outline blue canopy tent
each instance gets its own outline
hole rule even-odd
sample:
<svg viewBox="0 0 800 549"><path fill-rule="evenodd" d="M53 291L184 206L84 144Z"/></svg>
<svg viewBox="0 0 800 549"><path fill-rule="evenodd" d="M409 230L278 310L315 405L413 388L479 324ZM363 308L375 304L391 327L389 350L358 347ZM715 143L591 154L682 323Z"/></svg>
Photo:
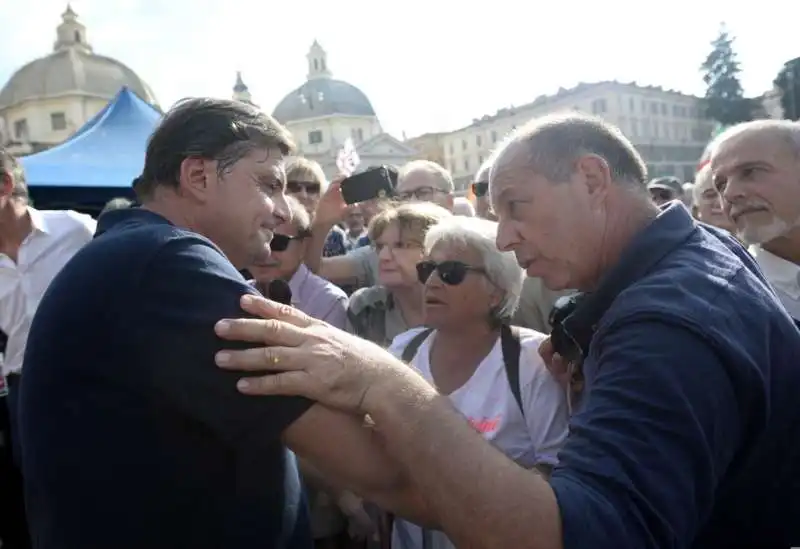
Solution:
<svg viewBox="0 0 800 549"><path fill-rule="evenodd" d="M96 213L109 199L120 196L132 197L131 182L142 170L147 140L161 117L161 112L124 86L113 99L96 115L64 142L48 150L21 158L32 198L37 207L51 209L69 208Z"/></svg>

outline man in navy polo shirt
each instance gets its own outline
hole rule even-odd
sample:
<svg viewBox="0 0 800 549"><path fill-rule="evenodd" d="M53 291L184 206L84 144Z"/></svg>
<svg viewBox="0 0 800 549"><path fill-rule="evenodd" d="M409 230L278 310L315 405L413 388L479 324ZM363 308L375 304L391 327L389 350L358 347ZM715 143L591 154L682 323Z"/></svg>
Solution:
<svg viewBox="0 0 800 549"><path fill-rule="evenodd" d="M254 292L238 272L267 247L273 228L288 219L283 158L294 149L288 132L267 115L244 103L194 98L180 103L167 114L148 142L143 174L135 188L143 207L112 211L100 219L96 238L69 262L50 286L39 307L30 332L22 386L22 440L26 495L34 546L40 549L203 548L311 548L307 514L295 459L284 443L334 480L362 486L361 493L393 506L381 493L403 481L363 427L363 418L335 412L300 397L251 398L236 393L233 376L216 368L213 357L223 343L214 335L214 325L221 317L241 315L240 297Z"/></svg>
<svg viewBox="0 0 800 549"><path fill-rule="evenodd" d="M369 413L392 455L406 466L414 484L426 487L425 496L435 518L457 546L539 549L783 548L800 545L800 333L746 250L729 235L695 222L682 204L674 202L659 210L647 196L645 163L619 130L598 119L572 114L535 120L515 134L499 151L490 177L490 195L499 220L498 247L514 251L528 275L541 277L550 289L577 288L591 293L563 325L584 352L585 393L550 481L521 468L486 443L449 404L448 400L389 355L377 350L366 356L348 352L353 337L302 318L285 319L314 341L299 346L279 330L261 330L260 337L271 345L262 354L260 368L275 371L275 359L285 373L249 380L241 389L249 394L299 394L343 408ZM255 369L257 361L249 354L234 351L225 367ZM259 330L235 320L229 338L254 341ZM267 302L254 311L274 317Z"/></svg>

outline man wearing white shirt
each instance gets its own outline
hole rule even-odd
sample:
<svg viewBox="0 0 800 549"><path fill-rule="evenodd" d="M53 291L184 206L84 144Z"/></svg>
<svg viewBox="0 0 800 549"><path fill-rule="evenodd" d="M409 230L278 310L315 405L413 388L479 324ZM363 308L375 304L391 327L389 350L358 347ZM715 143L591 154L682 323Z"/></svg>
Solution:
<svg viewBox="0 0 800 549"><path fill-rule="evenodd" d="M9 337L2 364L2 374L6 378L8 390L7 401L11 425L11 436L15 460L19 459L18 441L14 435L17 395L15 391L22 370L25 348L29 327L41 298L53 278L80 248L92 239L95 229L95 222L90 216L71 211L39 211L29 205L29 196L23 170L18 161L4 150L0 148L0 329Z"/></svg>
<svg viewBox="0 0 800 549"><path fill-rule="evenodd" d="M789 121L761 120L737 125L727 131L713 144L711 162L714 186L719 190L725 212L735 224L742 240L751 246L751 251L786 309L795 320L800 322L800 124Z"/></svg>

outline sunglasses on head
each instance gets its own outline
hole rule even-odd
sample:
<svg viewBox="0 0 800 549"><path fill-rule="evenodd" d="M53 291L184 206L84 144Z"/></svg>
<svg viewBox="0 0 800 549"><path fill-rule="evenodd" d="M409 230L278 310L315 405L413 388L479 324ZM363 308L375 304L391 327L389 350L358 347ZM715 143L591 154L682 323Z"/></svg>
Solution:
<svg viewBox="0 0 800 549"><path fill-rule="evenodd" d="M295 194L304 191L308 194L320 194L321 188L321 184L314 182L310 182L291 180L293 181L287 181L287 191L291 194Z"/></svg>
<svg viewBox="0 0 800 549"><path fill-rule="evenodd" d="M485 196L488 192L488 182L485 182L475 182L471 184L472 191L476 197L481 197Z"/></svg>
<svg viewBox="0 0 800 549"><path fill-rule="evenodd" d="M278 233L274 233L271 241L270 242L270 247L271 251L281 252L286 250L292 241L297 240L302 240L309 236L308 234L302 233L297 236L290 236Z"/></svg>
<svg viewBox="0 0 800 549"><path fill-rule="evenodd" d="M416 268L419 282L425 284L435 270L442 281L448 285L457 285L463 282L469 272L485 273L484 269L471 266L463 262L451 260L445 261L438 263L432 260L427 260L417 263Z"/></svg>

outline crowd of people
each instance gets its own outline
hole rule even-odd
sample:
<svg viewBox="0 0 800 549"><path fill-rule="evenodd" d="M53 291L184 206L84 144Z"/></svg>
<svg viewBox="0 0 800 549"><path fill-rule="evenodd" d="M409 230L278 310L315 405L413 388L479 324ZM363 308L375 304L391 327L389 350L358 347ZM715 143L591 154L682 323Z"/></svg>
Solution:
<svg viewBox="0 0 800 549"><path fill-rule="evenodd" d="M574 113L536 119L510 136L474 175L473 202L457 197L452 177L445 168L426 159L391 168L394 196L349 205L341 193L345 175L328 180L319 164L298 155L290 132L251 105L227 100L190 99L170 109L149 140L142 174L132 183L138 202L114 199L97 219L72 211L37 210L31 203L18 160L0 150L0 328L7 338L3 358L2 548L240 548L335 549L785 547L800 545L800 363L800 125L785 121L757 121L736 126L714 139L693 183L666 176L649 180L641 156L618 129L596 118Z"/></svg>

